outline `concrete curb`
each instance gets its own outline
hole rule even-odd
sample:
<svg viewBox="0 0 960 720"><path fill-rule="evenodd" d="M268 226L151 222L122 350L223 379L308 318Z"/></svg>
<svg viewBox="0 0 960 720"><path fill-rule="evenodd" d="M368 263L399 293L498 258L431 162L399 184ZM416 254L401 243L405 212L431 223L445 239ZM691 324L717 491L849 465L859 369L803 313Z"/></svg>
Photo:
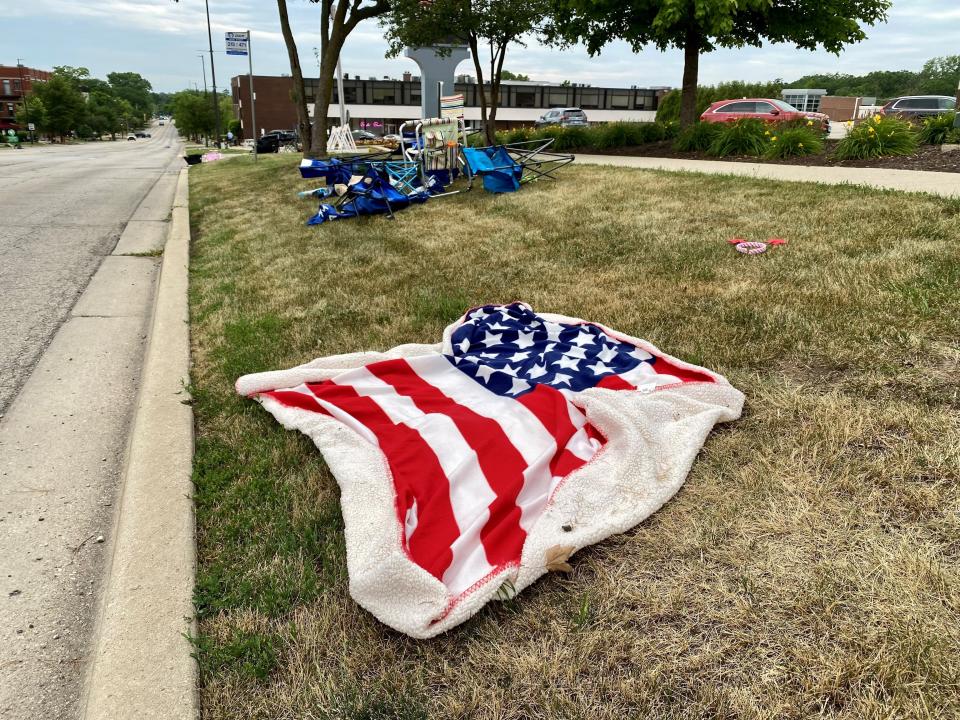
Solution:
<svg viewBox="0 0 960 720"><path fill-rule="evenodd" d="M193 630L193 594L195 575L195 533L192 494L193 416L186 387L189 380L189 321L188 306L189 229L187 169L180 172L164 255L121 492L114 543L88 676L83 717L87 720L157 719L184 720L198 716L197 669L186 634Z"/></svg>

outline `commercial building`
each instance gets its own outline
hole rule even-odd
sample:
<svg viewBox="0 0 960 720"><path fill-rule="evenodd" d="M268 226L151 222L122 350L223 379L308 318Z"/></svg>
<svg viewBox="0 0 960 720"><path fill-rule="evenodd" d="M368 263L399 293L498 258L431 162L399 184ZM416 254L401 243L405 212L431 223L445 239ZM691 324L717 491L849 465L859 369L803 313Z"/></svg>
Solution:
<svg viewBox="0 0 960 720"><path fill-rule="evenodd" d="M654 121L660 97L670 88L601 88L583 85L519 81L505 81L501 84L497 122L499 128L531 126L547 109L561 107L581 107L591 123L618 121ZM403 121L421 118L422 92L420 78L405 72L403 79L344 77L344 99L353 129L369 129L379 134L396 132ZM258 134L276 129L289 129L297 126L292 77L258 76L253 77L258 129ZM231 87L235 109L241 121L244 137L252 136L246 129L251 127L249 83L247 74L231 78ZM464 95L466 121L475 123L480 120L478 85L470 76L458 76L453 92ZM318 83L316 78L305 79L305 92L309 111L313 117ZM339 123L339 96L335 85L332 101L327 110L328 118Z"/></svg>
<svg viewBox="0 0 960 720"><path fill-rule="evenodd" d="M50 72L19 65L12 66L0 65L0 132L5 132L9 129L19 130L24 128L17 124L15 117L17 113L25 95L29 94L34 83L39 82L46 82L50 77Z"/></svg>

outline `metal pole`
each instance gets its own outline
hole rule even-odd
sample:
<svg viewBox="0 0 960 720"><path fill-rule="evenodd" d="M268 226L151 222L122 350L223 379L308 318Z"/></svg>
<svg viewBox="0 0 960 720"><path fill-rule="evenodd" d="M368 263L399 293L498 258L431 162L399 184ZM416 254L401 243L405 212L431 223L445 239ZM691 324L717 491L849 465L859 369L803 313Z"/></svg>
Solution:
<svg viewBox="0 0 960 720"><path fill-rule="evenodd" d="M34 131L29 130L29 126L31 121L30 114L30 110L26 95L26 90L23 78L23 67L21 58L17 58L18 71L20 82L20 93L24 108L28 126L28 133L30 131L31 143L35 144L35 138Z"/></svg>
<svg viewBox="0 0 960 720"><path fill-rule="evenodd" d="M208 92L205 69L205 58L203 54L198 54L202 62L202 72L204 85L204 89L205 97L207 96Z"/></svg>
<svg viewBox="0 0 960 720"><path fill-rule="evenodd" d="M212 44L212 37L209 8L209 0L205 0L207 24L208 26L208 37L209 51L211 59L211 77L213 93L215 121L216 139L215 147L220 148L220 126L219 99L216 87L214 58Z"/></svg>
<svg viewBox="0 0 960 720"><path fill-rule="evenodd" d="M251 117L253 128L253 137L254 143L253 148L254 160L256 163L258 159L257 146L257 129L255 111L255 97L253 76L252 69L252 34L249 29L247 32L248 57L250 98L251 106Z"/></svg>
<svg viewBox="0 0 960 720"><path fill-rule="evenodd" d="M198 55L202 62L202 73L204 85L204 98L207 99L208 97L208 92L205 69L205 58L202 53ZM209 138L207 134L205 134L205 147L209 147Z"/></svg>
<svg viewBox="0 0 960 720"><path fill-rule="evenodd" d="M340 56L339 53L336 68L339 106L340 127L346 126L347 122L345 107L344 89L343 82L342 69ZM332 22L337 10L337 3L331 3L331 20ZM317 107L315 103L315 117L317 112Z"/></svg>

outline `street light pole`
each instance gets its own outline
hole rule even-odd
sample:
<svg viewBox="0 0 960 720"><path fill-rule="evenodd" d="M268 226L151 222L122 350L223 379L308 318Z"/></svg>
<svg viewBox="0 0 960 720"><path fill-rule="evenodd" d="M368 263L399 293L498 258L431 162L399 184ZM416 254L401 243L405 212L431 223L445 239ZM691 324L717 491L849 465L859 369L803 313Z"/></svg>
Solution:
<svg viewBox="0 0 960 720"><path fill-rule="evenodd" d="M202 72L203 76L204 88L205 97L207 96L208 90L206 81L205 64L205 58L203 54L198 55L202 62Z"/></svg>
<svg viewBox="0 0 960 720"><path fill-rule="evenodd" d="M204 98L207 99L208 97L208 92L206 79L205 66L205 58L202 53L198 55L202 62L202 68L204 87ZM205 133L205 146L209 147L209 139Z"/></svg>
<svg viewBox="0 0 960 720"><path fill-rule="evenodd" d="M20 93L28 125L28 132L30 132L31 141L32 145L36 143L34 131L29 129L31 123L29 103L28 103L26 95L26 90L23 77L23 66L21 58L17 58L17 64L20 83Z"/></svg>
<svg viewBox="0 0 960 720"><path fill-rule="evenodd" d="M216 147L220 148L220 133L221 127L220 123L219 102L216 86L214 60L212 42L212 34L210 21L209 0L205 0L206 14L208 30L208 38L209 50L211 61L211 79L213 91L214 110L216 134Z"/></svg>

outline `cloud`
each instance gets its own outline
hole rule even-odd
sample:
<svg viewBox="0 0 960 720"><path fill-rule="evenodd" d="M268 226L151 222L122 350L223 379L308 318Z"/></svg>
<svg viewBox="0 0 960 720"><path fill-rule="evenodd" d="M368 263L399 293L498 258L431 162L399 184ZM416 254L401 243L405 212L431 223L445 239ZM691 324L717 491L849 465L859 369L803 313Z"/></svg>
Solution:
<svg viewBox="0 0 960 720"><path fill-rule="evenodd" d="M159 89L173 90L202 83L197 53L208 46L204 0L149 0L31 0L4 11L5 49L9 55L26 57L34 66L45 67L62 64L84 65L100 76L117 69L140 71ZM825 52L800 51L786 44L714 52L701 57L700 81L794 79L810 73L862 73L880 69L918 69L931 56L956 54L955 23L960 17L960 10L941 0L905 0L894 5L888 23L867 29L869 40L845 49L839 57ZM511 46L504 67L550 82L567 80L601 86L679 86L683 64L682 52L647 49L635 54L624 42L613 42L592 58L581 45L561 51L541 45L531 38L526 47ZM218 76L247 72L245 60L223 56L223 32L249 29L253 31L254 71L260 74L290 73L274 3L242 0L210 0L211 23ZM342 56L344 71L364 77L398 76L416 67L406 58L385 59L387 44L376 20L359 25L347 42ZM305 75L317 74L314 48L320 45L318 5L300 0L289 0L288 7ZM473 74L472 64L466 61L457 71Z"/></svg>

